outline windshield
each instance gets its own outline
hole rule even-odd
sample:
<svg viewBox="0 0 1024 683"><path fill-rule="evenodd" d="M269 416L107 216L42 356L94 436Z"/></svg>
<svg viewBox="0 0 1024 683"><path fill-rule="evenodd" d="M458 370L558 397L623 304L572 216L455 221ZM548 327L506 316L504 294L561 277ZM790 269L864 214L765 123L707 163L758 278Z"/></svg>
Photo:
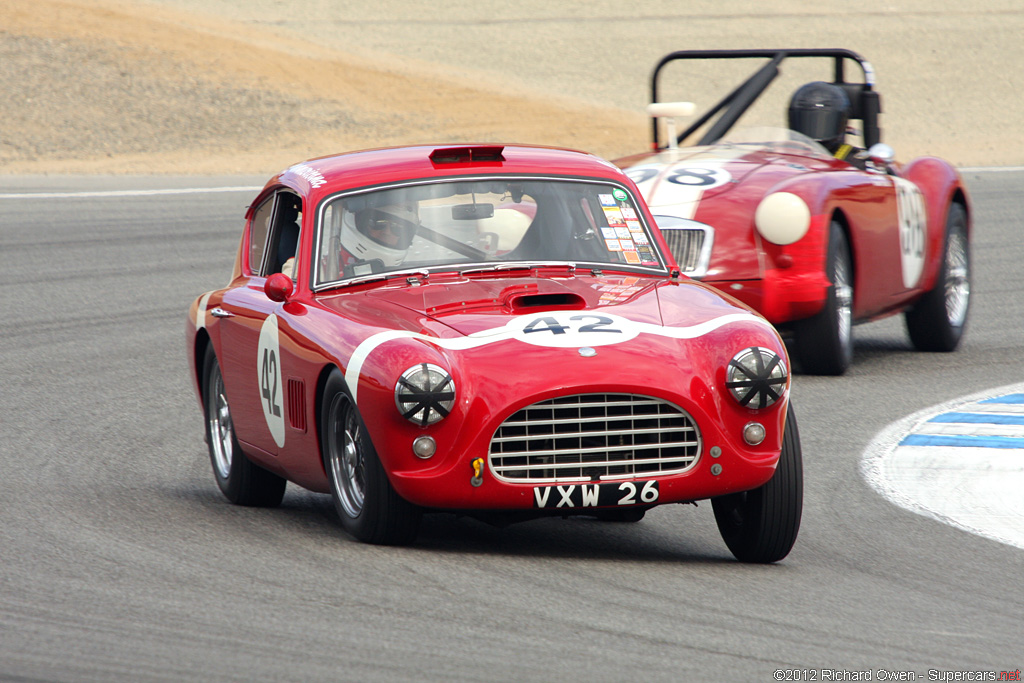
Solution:
<svg viewBox="0 0 1024 683"><path fill-rule="evenodd" d="M795 154L815 156L828 158L832 156L825 147L809 137L794 130L768 126L744 128L731 132L716 143L722 145L740 145L744 147L784 154Z"/></svg>
<svg viewBox="0 0 1024 683"><path fill-rule="evenodd" d="M321 205L318 218L315 288L379 273L427 269L466 270L521 263L556 262L588 267L612 267L665 271L664 262L632 195L623 187L609 183L581 180L496 177L485 177L405 185L334 196Z"/></svg>

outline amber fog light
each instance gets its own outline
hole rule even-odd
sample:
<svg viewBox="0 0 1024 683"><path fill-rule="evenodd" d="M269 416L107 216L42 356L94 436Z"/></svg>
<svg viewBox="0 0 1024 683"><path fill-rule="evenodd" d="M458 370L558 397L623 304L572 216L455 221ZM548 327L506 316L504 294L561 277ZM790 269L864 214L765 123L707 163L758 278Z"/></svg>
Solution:
<svg viewBox="0 0 1024 683"><path fill-rule="evenodd" d="M763 442L766 436L766 431L763 425L755 422L751 422L744 427L743 434L743 438L749 445L756 446Z"/></svg>
<svg viewBox="0 0 1024 683"><path fill-rule="evenodd" d="M414 454L419 458L423 459L427 459L433 456L436 452L436 442L432 437L426 436L422 436L415 439L412 446Z"/></svg>

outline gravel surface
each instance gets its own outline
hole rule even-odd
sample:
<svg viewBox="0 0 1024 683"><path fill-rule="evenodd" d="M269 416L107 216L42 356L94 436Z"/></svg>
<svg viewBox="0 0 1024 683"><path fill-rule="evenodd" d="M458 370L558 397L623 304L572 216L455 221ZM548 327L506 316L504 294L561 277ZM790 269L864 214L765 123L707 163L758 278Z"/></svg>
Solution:
<svg viewBox="0 0 1024 683"><path fill-rule="evenodd" d="M1018 0L958 3L951 0L812 4L795 0L774 2L770 13L754 0L721 3L612 2L438 2L286 0L2 0L0 16L0 174L81 173L266 174L304 158L346 150L415 142L496 141L550 144L584 149L611 158L646 148L649 128L643 112L652 65L666 52L689 47L849 47L873 61L883 97L885 137L902 160L922 154L940 155L962 166L1024 164L1024 145L1009 144L1024 123L1024 71L1004 66L1021 62L1024 10ZM707 71L681 85L684 97L707 105L711 86L736 77ZM785 84L768 115L780 114L791 85Z"/></svg>

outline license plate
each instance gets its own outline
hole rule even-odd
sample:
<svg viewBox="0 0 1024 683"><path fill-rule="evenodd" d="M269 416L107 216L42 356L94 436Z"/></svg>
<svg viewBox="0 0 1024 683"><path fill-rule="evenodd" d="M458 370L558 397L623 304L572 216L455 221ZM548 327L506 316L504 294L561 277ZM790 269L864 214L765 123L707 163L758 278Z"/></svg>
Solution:
<svg viewBox="0 0 1024 683"><path fill-rule="evenodd" d="M568 484L549 486L539 486L534 488L534 507L548 509L563 509L641 505L655 504L659 498L659 484L656 479L642 482L632 481L625 482Z"/></svg>

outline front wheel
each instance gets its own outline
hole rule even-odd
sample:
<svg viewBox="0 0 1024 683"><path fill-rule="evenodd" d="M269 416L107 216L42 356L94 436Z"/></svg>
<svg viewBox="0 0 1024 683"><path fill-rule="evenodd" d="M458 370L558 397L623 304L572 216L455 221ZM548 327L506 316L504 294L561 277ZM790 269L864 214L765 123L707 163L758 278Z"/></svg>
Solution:
<svg viewBox="0 0 1024 683"><path fill-rule="evenodd" d="M285 492L287 480L251 462L242 451L235 435L231 411L227 400L223 376L217 359L212 347L208 347L204 359L204 410L206 418L206 430L211 462L217 483L224 496L230 501L238 505L261 507L273 507L280 504Z"/></svg>
<svg viewBox="0 0 1024 683"><path fill-rule="evenodd" d="M833 221L830 227L829 241L826 264L826 276L831 284L828 290L824 307L819 313L794 325L795 343L793 351L803 373L819 375L842 375L850 365L853 353L852 330L853 288L853 268L848 241L839 223Z"/></svg>
<svg viewBox="0 0 1024 683"><path fill-rule="evenodd" d="M964 206L953 203L948 211L944 252L935 286L904 314L906 325L911 341L916 349L922 351L950 352L957 348L964 333L970 298L970 254L967 230L967 217Z"/></svg>
<svg viewBox="0 0 1024 683"><path fill-rule="evenodd" d="M401 498L391 485L370 439L358 410L348 394L341 373L335 369L326 382L321 411L321 434L322 456L336 509L344 529L358 540L370 543L388 545L403 545L413 542L417 533L421 513L419 509Z"/></svg>
<svg viewBox="0 0 1024 683"><path fill-rule="evenodd" d="M777 468L772 478L759 488L750 491L727 495L712 499L712 505L718 527L724 541L738 561L752 563L771 563L781 560L789 553L795 542L801 521L803 492L802 455L796 419L791 405L788 409L781 453Z"/></svg>

